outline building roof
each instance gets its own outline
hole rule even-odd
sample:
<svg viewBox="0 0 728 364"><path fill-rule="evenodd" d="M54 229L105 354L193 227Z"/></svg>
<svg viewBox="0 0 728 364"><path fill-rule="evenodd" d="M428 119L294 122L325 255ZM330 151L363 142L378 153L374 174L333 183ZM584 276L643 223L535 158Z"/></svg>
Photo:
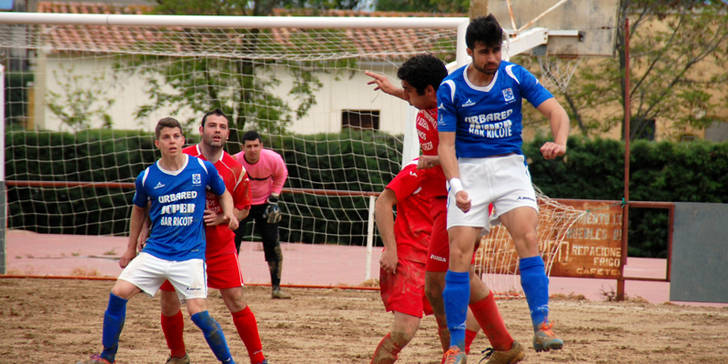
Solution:
<svg viewBox="0 0 728 364"><path fill-rule="evenodd" d="M402 59L418 53L429 52L445 59L454 58L456 29L317 29L276 28L254 32L248 29L196 28L175 28L85 25L42 26L40 43L56 52L77 52L82 51L108 53L153 54L185 56L191 53L218 57L271 59L283 57L294 60L309 60L357 58L362 59ZM145 5L113 5L89 2L41 2L37 6L37 12L50 13L98 14L145 14L151 12L152 7ZM434 16L464 16L460 14L447 15L426 13L372 12L346 10L300 10L274 9L273 16L411 17Z"/></svg>

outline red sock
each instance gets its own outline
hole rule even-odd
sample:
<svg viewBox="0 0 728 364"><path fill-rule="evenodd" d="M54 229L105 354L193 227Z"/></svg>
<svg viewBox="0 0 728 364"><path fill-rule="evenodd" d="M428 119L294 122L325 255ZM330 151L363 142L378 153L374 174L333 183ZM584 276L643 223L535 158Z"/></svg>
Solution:
<svg viewBox="0 0 728 364"><path fill-rule="evenodd" d="M474 315L494 349L499 351L506 350L510 350L512 346L513 340L506 328L503 320L499 312L492 291L487 297L477 302L470 304L470 307Z"/></svg>
<svg viewBox="0 0 728 364"><path fill-rule="evenodd" d="M169 316L161 315L161 325L171 356L179 358L184 357L186 353L185 344L183 338L184 319L180 310L175 315Z"/></svg>
<svg viewBox="0 0 728 364"><path fill-rule="evenodd" d="M477 334L477 331L473 331L468 329L466 329L465 334L465 353L469 355L471 345L475 338Z"/></svg>
<svg viewBox="0 0 728 364"><path fill-rule="evenodd" d="M261 363L265 358L262 351L262 346L258 331L257 322L253 313L247 305L243 310L233 313L232 314L233 320L239 335L247 349L251 363Z"/></svg>

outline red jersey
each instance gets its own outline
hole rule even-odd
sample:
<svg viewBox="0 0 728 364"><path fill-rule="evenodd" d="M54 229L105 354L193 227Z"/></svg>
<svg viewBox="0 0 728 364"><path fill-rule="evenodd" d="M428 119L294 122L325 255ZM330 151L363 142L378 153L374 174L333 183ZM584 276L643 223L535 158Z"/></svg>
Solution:
<svg viewBox="0 0 728 364"><path fill-rule="evenodd" d="M394 233L397 246L397 257L424 263L427 259L427 253L432 227L432 219L430 215L430 197L423 193L422 183L425 179L417 168L416 161L404 167L386 187L394 192L397 200L397 213L394 225Z"/></svg>
<svg viewBox="0 0 728 364"><path fill-rule="evenodd" d="M245 209L249 209L251 205L250 182L244 167L231 156L223 150L221 157L214 165L225 184L227 190L231 193L235 208L240 210ZM235 252L234 233L228 226L224 225L206 226L206 256L209 257ZM222 209L219 203L218 196L210 191L206 192L206 208L221 213ZM203 160L207 160L199 149L199 145L193 145L183 149L184 153L194 156Z"/></svg>
<svg viewBox="0 0 728 364"><path fill-rule="evenodd" d="M417 114L416 119L416 128L422 154L430 156L438 156L439 138L437 124L438 112L437 108L420 110ZM427 176L427 181L424 185L426 193L434 197L440 197L447 196L446 178L442 169L439 165L420 172Z"/></svg>

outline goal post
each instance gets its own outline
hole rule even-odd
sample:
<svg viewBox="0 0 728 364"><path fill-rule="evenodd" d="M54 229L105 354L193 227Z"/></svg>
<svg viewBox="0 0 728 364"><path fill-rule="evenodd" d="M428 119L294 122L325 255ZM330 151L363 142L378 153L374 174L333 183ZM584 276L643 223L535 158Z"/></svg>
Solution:
<svg viewBox="0 0 728 364"><path fill-rule="evenodd" d="M281 242L368 246L369 258L354 269L362 269L362 281L371 277L371 250L376 243L371 211L374 198L418 150L416 135L411 133L415 111L403 101L373 91L363 70L383 73L396 83L396 68L409 57L428 52L450 64L465 64L468 60L464 38L469 19L461 17L245 17L35 13L0 13L0 49L1 64L13 66L5 72L13 74L6 103L11 110L4 124L8 145L3 149L7 183L7 228L50 233L93 235L126 235L133 178L157 157L150 132L157 119L171 115L184 123L188 144L196 142L200 116L214 107L224 110L231 120L231 137L226 149L233 154L241 150L242 132L255 128L262 132L264 145L281 153L290 172L282 199ZM251 229L246 239L258 240Z"/></svg>
<svg viewBox="0 0 728 364"><path fill-rule="evenodd" d="M2 208L0 211L0 222L2 222L2 226L0 226L0 274L5 274L7 270L6 249L6 227L7 207L6 194L5 171L5 115L5 106L6 102L5 93L5 66L0 63L0 100L4 106L0 108L0 137L0 161L0 187L0 203L2 204Z"/></svg>
<svg viewBox="0 0 728 364"><path fill-rule="evenodd" d="M355 262L364 280L371 277L371 249L377 243L370 206L375 197L401 168L406 119L410 112L406 103L373 91L363 70L383 73L396 82L396 68L410 56L429 52L449 63L466 54L455 47L468 22L467 18L437 17L244 17L26 13L0 13L0 47L11 51L0 53L1 63L13 65L9 104L12 111L7 120L8 210L7 227L47 233L90 235L125 235L134 176L158 157L149 133L157 119L170 114L184 123L188 144L196 142L200 115L218 106L230 117L232 134L226 149L232 153L240 151L242 132L255 128L262 133L264 145L282 154L290 171L282 199L281 242L369 246L369 262ZM246 240L259 240L251 228Z"/></svg>

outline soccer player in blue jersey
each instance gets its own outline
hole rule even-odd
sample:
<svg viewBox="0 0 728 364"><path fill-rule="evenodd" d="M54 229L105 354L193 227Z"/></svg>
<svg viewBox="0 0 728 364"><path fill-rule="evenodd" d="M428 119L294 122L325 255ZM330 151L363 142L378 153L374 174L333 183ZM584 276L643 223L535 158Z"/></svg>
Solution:
<svg viewBox="0 0 728 364"><path fill-rule="evenodd" d="M528 303L535 334L533 342L536 351L562 348L563 342L553 334L548 316L548 280L538 248L537 234L538 208L536 197L522 150L522 99L526 99L549 120L554 141L547 142L539 149L545 159L551 159L565 154L570 121L564 109L533 75L521 66L501 60L501 47L505 34L493 15L474 19L469 25L466 32L467 51L473 62L456 70L445 78L437 91L439 144L438 155L449 185L447 224L450 242L450 258L444 293L446 315L451 336L451 347L445 357L447 363L465 363L463 349L465 316L469 297L468 273L475 243L488 223L488 204L493 203L495 207L495 217L507 228L513 238L518 255L522 286Z"/></svg>
<svg viewBox="0 0 728 364"><path fill-rule="evenodd" d="M120 335L125 319L127 300L141 292L153 296L166 279L174 286L181 301L185 303L192 320L203 332L205 338L218 360L223 363L234 363L220 325L211 317L206 309L207 286L205 272L205 231L203 223L207 189L219 196L224 218L229 227L234 230L239 224L233 210L233 200L217 170L212 163L185 154L181 151L185 141L179 121L168 117L160 120L155 129L155 146L161 151L161 158L154 164L145 169L136 179L136 190L133 200L128 246L119 263L124 269L111 290L108 305L104 316L102 340L103 351L80 364L107 364L114 363ZM151 231L142 251L136 256L137 240L147 213L151 220Z"/></svg>

